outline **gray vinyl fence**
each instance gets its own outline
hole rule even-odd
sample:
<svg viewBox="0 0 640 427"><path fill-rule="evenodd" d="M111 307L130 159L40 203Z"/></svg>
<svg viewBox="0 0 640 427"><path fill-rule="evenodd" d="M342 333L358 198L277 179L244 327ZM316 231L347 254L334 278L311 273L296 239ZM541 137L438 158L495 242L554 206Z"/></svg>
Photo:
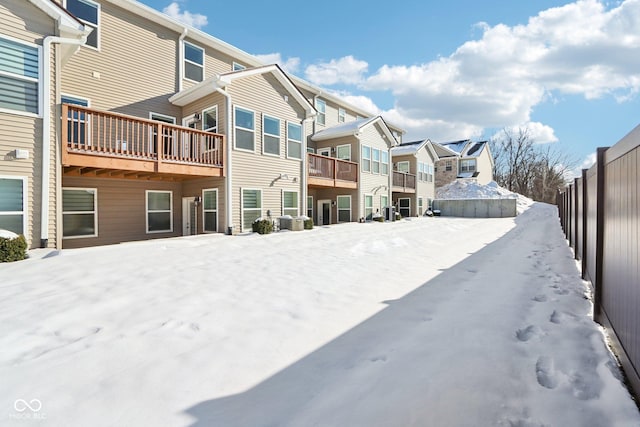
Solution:
<svg viewBox="0 0 640 427"><path fill-rule="evenodd" d="M466 217L477 218L494 218L515 217L517 213L516 206L516 199L435 199L433 202L433 210L439 210L442 216Z"/></svg>
<svg viewBox="0 0 640 427"><path fill-rule="evenodd" d="M630 384L636 397L640 396L640 254L640 125L611 148L598 148L596 165L587 170L583 170L582 175L566 188L558 193L557 202L562 227L569 243L574 250L576 259L581 261L583 278L591 283L594 296L594 318L607 329Z"/></svg>

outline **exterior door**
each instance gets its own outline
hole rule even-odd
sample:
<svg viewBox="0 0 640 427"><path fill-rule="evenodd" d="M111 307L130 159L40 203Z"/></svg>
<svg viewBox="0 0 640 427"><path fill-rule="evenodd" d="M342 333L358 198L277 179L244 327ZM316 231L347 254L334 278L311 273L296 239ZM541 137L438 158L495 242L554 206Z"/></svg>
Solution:
<svg viewBox="0 0 640 427"><path fill-rule="evenodd" d="M331 149L329 148L321 148L317 150L317 154L329 157L331 156Z"/></svg>
<svg viewBox="0 0 640 427"><path fill-rule="evenodd" d="M317 216L318 214L318 225L327 225L331 224L331 200L319 200L318 203Z"/></svg>
<svg viewBox="0 0 640 427"><path fill-rule="evenodd" d="M197 212L194 197L184 197L182 200L182 212L183 234L184 236L193 235L197 234Z"/></svg>
<svg viewBox="0 0 640 427"><path fill-rule="evenodd" d="M411 216L411 199L409 198L399 198L398 201L398 211L403 218Z"/></svg>

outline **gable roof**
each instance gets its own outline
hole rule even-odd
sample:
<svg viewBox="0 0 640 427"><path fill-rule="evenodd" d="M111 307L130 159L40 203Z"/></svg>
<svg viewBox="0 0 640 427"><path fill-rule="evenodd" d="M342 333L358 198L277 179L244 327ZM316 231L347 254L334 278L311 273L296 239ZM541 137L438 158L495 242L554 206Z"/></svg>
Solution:
<svg viewBox="0 0 640 427"><path fill-rule="evenodd" d="M424 139L426 140L421 140L409 142L405 142L391 148L391 152L392 156L409 155L415 155L425 146L427 150L431 155L434 161L439 159L438 155L434 148L433 143L428 139Z"/></svg>
<svg viewBox="0 0 640 427"><path fill-rule="evenodd" d="M84 35L88 35L92 30L91 28L85 28L85 25L66 9L60 5L50 0L29 0L32 4L57 22L58 29L59 29L62 36L75 36L79 38Z"/></svg>
<svg viewBox="0 0 640 427"><path fill-rule="evenodd" d="M256 75L269 74L273 75L285 88L294 99L302 106L306 113L307 118L315 116L316 110L293 83L280 67L276 64L246 69L227 73L211 77L191 87L173 95L168 100L173 104L179 106L183 106L195 101L226 87L231 84L236 80Z"/></svg>
<svg viewBox="0 0 640 427"><path fill-rule="evenodd" d="M460 155L447 146L440 144L442 143L433 142L432 144L435 151L440 159L450 157L456 157Z"/></svg>
<svg viewBox="0 0 640 427"><path fill-rule="evenodd" d="M374 116L376 117L368 118L358 119L328 128L315 133L311 138L312 141L321 141L348 136L354 136L358 137L363 130L368 127L379 123L385 136L388 140L391 146L395 145L396 140L388 126L381 116Z"/></svg>
<svg viewBox="0 0 640 427"><path fill-rule="evenodd" d="M466 140L461 140L449 142L444 142L438 143L442 146L456 153L456 155L462 155L467 146L471 141L470 139L464 139Z"/></svg>

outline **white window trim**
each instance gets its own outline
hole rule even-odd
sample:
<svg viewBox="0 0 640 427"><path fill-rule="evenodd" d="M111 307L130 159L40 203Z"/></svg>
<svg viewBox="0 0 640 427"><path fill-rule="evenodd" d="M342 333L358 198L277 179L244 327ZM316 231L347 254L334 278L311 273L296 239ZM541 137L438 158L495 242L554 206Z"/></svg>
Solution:
<svg viewBox="0 0 640 427"><path fill-rule="evenodd" d="M205 80L205 64L206 52L204 48L193 43L184 40L182 41L183 45L181 63L182 71L182 75L183 79L192 82L199 83ZM194 65L202 68L202 80L200 81L190 79L186 75L186 69L185 64L187 62ZM186 58L186 45L193 47L202 51L202 64L196 63Z"/></svg>
<svg viewBox="0 0 640 427"><path fill-rule="evenodd" d="M203 131L211 132L217 134L218 132L219 117L218 116L218 107L217 105L213 105L213 106L203 109L201 113L201 126ZM215 133L210 130L205 129L205 113L211 111L211 110L215 110L215 121L216 119ZM208 128L211 129L215 129L213 128Z"/></svg>
<svg viewBox="0 0 640 427"><path fill-rule="evenodd" d="M340 216L339 214L341 210L347 210L343 208L341 209L339 206L339 202L337 201L341 198L349 198L349 221L347 222L351 222L352 216L352 199L351 195L337 195L336 198L336 209L337 223L343 223L346 221L340 221Z"/></svg>
<svg viewBox="0 0 640 427"><path fill-rule="evenodd" d="M317 111L316 122L319 125L326 126L326 102L324 99L320 98L316 98L315 103L315 107ZM323 105L324 107L324 111L320 111L319 105ZM320 122L320 117L322 117L322 122Z"/></svg>
<svg viewBox="0 0 640 427"><path fill-rule="evenodd" d="M380 198L380 208L383 209L387 206L389 205L389 200L388 195L381 195ZM384 197L386 200L385 204L384 202L383 204L382 200Z"/></svg>
<svg viewBox="0 0 640 427"><path fill-rule="evenodd" d="M418 204L417 206L418 212L417 212L420 216L424 214L424 204L423 197L419 196L418 199Z"/></svg>
<svg viewBox="0 0 640 427"><path fill-rule="evenodd" d="M0 74L9 77L31 82L37 83L38 89L38 112L36 113L14 110L6 108L0 108L0 113L4 113L30 117L42 118L43 107L43 103L50 101L45 99L43 88L43 70L44 72L43 61L42 46L24 41L4 34L0 34L0 37L19 44L36 48L38 52L38 78L28 77L6 72L0 71Z"/></svg>
<svg viewBox="0 0 640 427"><path fill-rule="evenodd" d="M325 147L321 148L318 148L316 151L318 155L326 156L327 157L331 157L331 147ZM327 153L325 154L322 153Z"/></svg>
<svg viewBox="0 0 640 427"><path fill-rule="evenodd" d="M153 112L149 112L149 119L151 120L155 120L154 117L160 117L166 119L171 120L174 125L176 124L176 117L170 116L165 114Z"/></svg>
<svg viewBox="0 0 640 427"><path fill-rule="evenodd" d="M74 98L78 100L86 101L87 103L87 108L91 106L91 100L82 96L79 96L68 93L60 93L60 103L62 103L62 98L65 97L70 98Z"/></svg>
<svg viewBox="0 0 640 427"><path fill-rule="evenodd" d="M282 120L276 117L268 115L263 113L262 116L262 154L267 156L276 157L280 157L282 140L281 133L281 126ZM277 154L265 152L265 136L278 137L278 152ZM271 134L265 133L265 123L264 125L265 118L276 120L278 121L278 128L279 132L278 135Z"/></svg>
<svg viewBox="0 0 640 427"><path fill-rule="evenodd" d="M372 173L372 147L366 145L362 145L361 152L361 171L364 172L368 173ZM365 148L369 148L369 157L365 159L364 154ZM369 166L368 170L365 170L364 167L365 160L369 160Z"/></svg>
<svg viewBox="0 0 640 427"><path fill-rule="evenodd" d="M292 216L296 217L300 215L300 193L299 191L289 190L285 190L283 189L281 193L281 197L282 215L286 215L285 213L285 209L294 209L285 207L284 200L284 194L287 193L296 193L297 202L296 205L296 215Z"/></svg>
<svg viewBox="0 0 640 427"><path fill-rule="evenodd" d="M371 167L370 171L372 174L379 175L381 174L381 151L380 149L371 147ZM377 151L378 153L378 159L376 162L374 159L374 152ZM378 163L378 172L374 171L374 163Z"/></svg>
<svg viewBox="0 0 640 427"><path fill-rule="evenodd" d="M383 175L388 175L389 173L389 161L390 157L389 152L385 150L381 150L380 163L380 174ZM383 154L386 154L386 161L383 160ZM386 172L383 172L383 166L386 165Z"/></svg>
<svg viewBox="0 0 640 427"><path fill-rule="evenodd" d="M477 163L476 159L461 159L460 162L460 167L459 172L465 172L467 173L472 172L476 172L477 170ZM469 170L469 164L473 164L473 170ZM464 166L464 164L466 164L466 171Z"/></svg>
<svg viewBox="0 0 640 427"><path fill-rule="evenodd" d="M233 120L234 150L252 153L256 153L256 115L255 111L236 105L234 105L233 112ZM252 132L253 136L253 150L242 148L237 147L236 129L239 129L247 131ZM241 127L236 125L236 112L238 109L243 110L249 112L253 114L253 129L249 129Z"/></svg>
<svg viewBox="0 0 640 427"><path fill-rule="evenodd" d="M338 123L342 123L346 122L346 110L343 108L338 108Z"/></svg>
<svg viewBox="0 0 640 427"><path fill-rule="evenodd" d="M246 69L247 67L237 62L233 61L232 64L232 71L241 71Z"/></svg>
<svg viewBox="0 0 640 427"><path fill-rule="evenodd" d="M396 170L397 172L406 173L410 173L410 162L408 161L400 161L396 163ZM401 171L400 168L401 163L402 165L406 164L407 168L407 171Z"/></svg>
<svg viewBox="0 0 640 427"><path fill-rule="evenodd" d="M173 232L173 191L169 190L145 190L145 216L146 234L150 234L167 233ZM149 193L170 193L170 211L151 211L154 212L170 212L170 230L163 230L149 231L149 220L148 197Z"/></svg>
<svg viewBox="0 0 640 427"><path fill-rule="evenodd" d="M313 218L313 200L314 200L313 196L307 196L307 210L306 214L309 218ZM311 213L311 215L308 214Z"/></svg>
<svg viewBox="0 0 640 427"><path fill-rule="evenodd" d="M217 233L219 229L219 195L218 188L208 188L202 190L202 227L203 233ZM204 192L215 191L216 197L216 210L210 209L205 210L204 203ZM216 212L216 231L205 230L205 222L204 218L205 216L205 212Z"/></svg>
<svg viewBox="0 0 640 427"><path fill-rule="evenodd" d="M28 177L24 176L12 175L0 175L0 179L23 180L22 207L23 207L22 211L9 211L0 213L0 215L10 215L23 214L23 231L22 233L29 242L29 238L27 234L28 202Z"/></svg>
<svg viewBox="0 0 640 427"><path fill-rule="evenodd" d="M262 189L256 188L241 188L241 198L240 202L241 210L241 220L240 224L241 232L248 231L253 231L251 230L244 230L244 218L245 210L251 211L255 211L259 210L260 212L259 217L262 217L263 193ZM244 191L258 191L260 194L260 208L244 208Z"/></svg>
<svg viewBox="0 0 640 427"><path fill-rule="evenodd" d="M93 238L98 237L98 192L97 188L71 187L62 187L63 193L65 189L66 190L92 191L94 195L94 234L90 235L74 236L64 236L64 221L63 219L62 225L62 230L63 240L67 240L89 238ZM77 211L65 212L63 209L62 215L64 219L64 214L88 214L88 211ZM64 196L62 193L62 197L64 201Z"/></svg>
<svg viewBox="0 0 640 427"><path fill-rule="evenodd" d="M341 147L348 147L349 151L349 158L347 159L342 159L340 160L344 160L351 161L352 157L351 156L351 144L342 144L344 145L340 145L336 146L336 158L341 159L338 156L338 152Z"/></svg>
<svg viewBox="0 0 640 427"><path fill-rule="evenodd" d="M81 22L89 27L94 28L94 31L97 31L97 38L96 36L97 43L96 47L90 45L84 44L81 46L83 47L98 51L102 50L101 49L101 30L100 32L101 24L101 4L91 0L83 0L83 2L89 3L97 7L97 23L95 24L91 23L80 18L76 18ZM67 0L64 0L64 5L65 9L68 9L67 4Z"/></svg>
<svg viewBox="0 0 640 427"><path fill-rule="evenodd" d="M305 137L303 136L304 130L301 124L294 122L286 121L285 126L286 124L286 155L287 159L297 160L302 161L304 154L302 151L302 139L300 140L291 139L289 136L289 123L300 127L301 138ZM289 156L289 142L298 143L300 146L301 158Z"/></svg>
<svg viewBox="0 0 640 427"><path fill-rule="evenodd" d="M374 201L374 195L372 194L365 193L363 199L363 215L366 221L367 219L367 206L366 200L367 202L367 197L371 197L371 212L372 218L370 219L373 219L374 209L375 204Z"/></svg>

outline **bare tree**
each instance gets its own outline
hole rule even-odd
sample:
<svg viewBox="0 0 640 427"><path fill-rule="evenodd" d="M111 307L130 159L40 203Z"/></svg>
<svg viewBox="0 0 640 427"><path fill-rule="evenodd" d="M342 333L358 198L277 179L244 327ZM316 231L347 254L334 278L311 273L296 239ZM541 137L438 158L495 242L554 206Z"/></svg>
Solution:
<svg viewBox="0 0 640 427"><path fill-rule="evenodd" d="M491 140L491 149L494 156L494 176L497 183L510 190L539 201L550 203L554 203L556 190L565 185L567 172L576 164L556 146L537 144L531 136L530 130L526 127L513 131L504 128L499 136Z"/></svg>

